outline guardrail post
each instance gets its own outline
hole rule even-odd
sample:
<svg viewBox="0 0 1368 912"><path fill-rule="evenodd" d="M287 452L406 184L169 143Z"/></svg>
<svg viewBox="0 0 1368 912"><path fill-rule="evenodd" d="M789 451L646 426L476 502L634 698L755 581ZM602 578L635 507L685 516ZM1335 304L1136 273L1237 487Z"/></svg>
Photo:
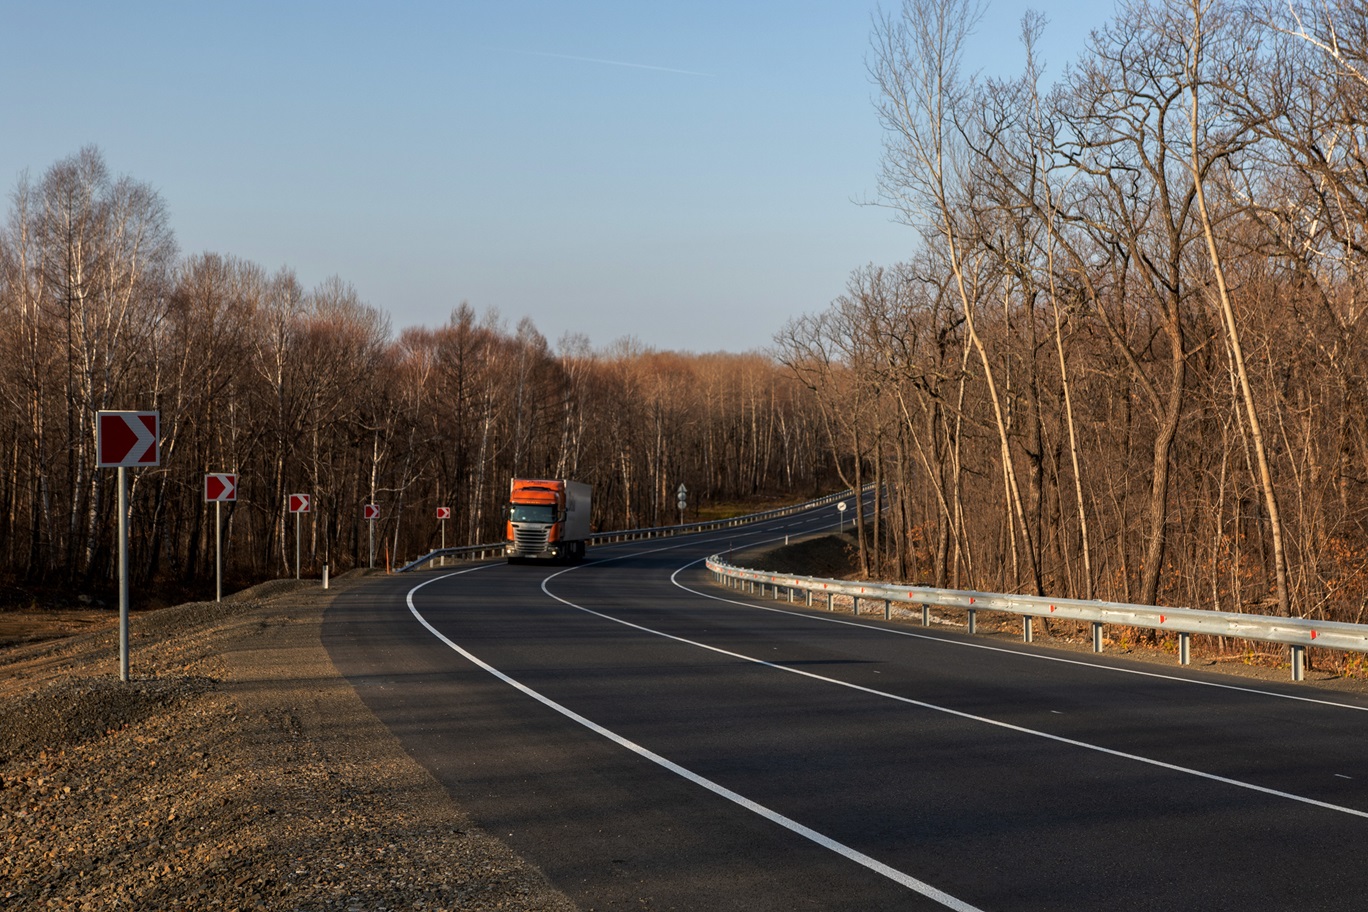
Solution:
<svg viewBox="0 0 1368 912"><path fill-rule="evenodd" d="M813 605L813 591L809 589L806 592L806 604L810 609Z"/></svg>
<svg viewBox="0 0 1368 912"><path fill-rule="evenodd" d="M1033 631L1032 618L1029 616L1023 616L1023 642L1028 643L1033 642Z"/></svg>
<svg viewBox="0 0 1368 912"><path fill-rule="evenodd" d="M970 608L967 613L967 618L968 634L974 634L977 632L976 623L976 609Z"/></svg>
<svg viewBox="0 0 1368 912"><path fill-rule="evenodd" d="M830 613L830 611L834 611L834 594L829 592L827 594L827 609Z"/></svg>
<svg viewBox="0 0 1368 912"><path fill-rule="evenodd" d="M1299 682L1304 680L1305 674L1305 646L1293 645L1290 648L1291 652L1292 668L1292 679Z"/></svg>
<svg viewBox="0 0 1368 912"><path fill-rule="evenodd" d="M930 610L929 605L923 604L921 608L922 627L929 627L930 615Z"/></svg>
<svg viewBox="0 0 1368 912"><path fill-rule="evenodd" d="M1179 632L1179 660L1181 665L1189 665L1191 661L1190 648L1191 634L1184 632Z"/></svg>
<svg viewBox="0 0 1368 912"><path fill-rule="evenodd" d="M852 596L852 612L854 616L858 617L858 608L859 598L856 596Z"/></svg>
<svg viewBox="0 0 1368 912"><path fill-rule="evenodd" d="M891 620L891 600L887 599L884 599L885 615L884 620Z"/></svg>
<svg viewBox="0 0 1368 912"><path fill-rule="evenodd" d="M1092 636L1093 650L1096 654L1104 652L1103 645L1103 633L1104 625L1099 622L1092 622Z"/></svg>

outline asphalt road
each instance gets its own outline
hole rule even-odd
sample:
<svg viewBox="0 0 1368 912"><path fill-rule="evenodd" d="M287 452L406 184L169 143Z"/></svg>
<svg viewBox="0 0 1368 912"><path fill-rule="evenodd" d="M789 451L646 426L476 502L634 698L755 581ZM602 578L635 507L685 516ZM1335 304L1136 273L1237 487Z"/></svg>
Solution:
<svg viewBox="0 0 1368 912"><path fill-rule="evenodd" d="M831 509L742 531L595 548L580 567L485 564L378 579L340 595L325 618L324 645L368 705L485 829L505 840L587 910L623 909L1342 910L1368 904L1368 702L1349 696L1010 643L762 600L716 585L702 566L703 557L833 523Z"/></svg>

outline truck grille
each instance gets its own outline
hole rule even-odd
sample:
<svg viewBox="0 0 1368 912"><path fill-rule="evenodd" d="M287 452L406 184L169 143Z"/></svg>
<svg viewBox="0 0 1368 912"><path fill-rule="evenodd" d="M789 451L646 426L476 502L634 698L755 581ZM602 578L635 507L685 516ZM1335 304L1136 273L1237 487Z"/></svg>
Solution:
<svg viewBox="0 0 1368 912"><path fill-rule="evenodd" d="M545 527L535 528L515 527L515 542L518 552L528 554L539 553L545 551L548 543L549 530Z"/></svg>

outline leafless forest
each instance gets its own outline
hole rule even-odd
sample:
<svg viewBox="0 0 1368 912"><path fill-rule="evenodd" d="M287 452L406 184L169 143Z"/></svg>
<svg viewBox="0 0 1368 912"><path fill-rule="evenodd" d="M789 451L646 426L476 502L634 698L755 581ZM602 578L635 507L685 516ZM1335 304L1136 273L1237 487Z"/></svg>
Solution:
<svg viewBox="0 0 1368 912"><path fill-rule="evenodd" d="M1075 63L1046 85L1034 48L1043 23L1024 18L1021 75L1011 80L972 77L973 0L909 0L875 20L868 66L885 135L881 198L922 240L908 262L857 270L830 309L791 321L778 336L778 356L811 388L864 481L883 480L893 492L885 550L864 546L875 573L972 588L1361 620L1368 595L1368 440L1363 300L1368 233L1368 6L1359 0L1307 5L1171 0L1124 2Z"/></svg>
<svg viewBox="0 0 1368 912"><path fill-rule="evenodd" d="M2 572L16 580L106 585L114 572L115 470L95 468L94 414L101 409L159 409L162 423L161 467L132 472L131 568L136 578L213 584L213 506L202 502L205 472L239 472L239 500L225 508L227 573L243 579L294 573L294 525L285 503L289 493L313 493L314 511L304 524L304 574L365 564L369 542L361 506L380 504L378 559L411 558L439 545L438 505L453 508L445 530L448 545L500 540L508 480L515 475L570 477L595 485L597 525L614 528L676 523L675 488L687 483L695 506L834 486L815 410L788 372L764 355L682 355L644 350L627 340L594 352L583 338L563 339L556 352L528 321L510 331L498 317L458 303L444 326L392 332L387 317L338 278L306 292L288 269L274 273L226 254L179 256L163 200L143 182L112 178L98 149L89 148L18 184L0 243L0 400L4 473L0 480Z"/></svg>
<svg viewBox="0 0 1368 912"><path fill-rule="evenodd" d="M1126 1L1069 68L1051 60L1049 82L1034 49L1046 22L1024 18L1020 77L988 80L972 75L972 30L983 10L972 0L909 0L875 16L867 65L886 138L879 198L908 227L908 261L860 268L828 309L790 320L765 355L684 355L565 338L553 349L528 321L513 328L458 303L446 325L398 333L340 278L306 292L292 275L221 254L179 255L162 199L143 182L111 178L98 150L87 149L16 186L0 243L0 421L4 422L0 569L15 579L108 581L111 570L113 472L93 468L95 410L154 407L163 413L163 467L137 472L133 503L137 575L202 582L212 570L211 514L201 499L204 472L241 472L241 499L229 512L229 565L244 577L291 572L294 548L285 495L313 492L305 570L364 561L363 503L381 504L383 548L410 557L437 544L436 506L454 507L447 544L497 539L507 477L518 474L570 476L595 485L600 527L673 522L673 489L686 482L697 504L878 482L881 511L860 529L861 559L870 574L949 586L1362 620L1368 600L1368 360L1361 300L1368 257L1368 3L1344 0L1318 5L1190 0Z"/></svg>

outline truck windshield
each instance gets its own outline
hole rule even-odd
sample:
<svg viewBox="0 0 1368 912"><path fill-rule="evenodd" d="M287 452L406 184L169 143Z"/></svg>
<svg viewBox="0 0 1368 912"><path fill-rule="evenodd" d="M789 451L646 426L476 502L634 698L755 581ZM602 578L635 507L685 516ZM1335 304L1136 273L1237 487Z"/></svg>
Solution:
<svg viewBox="0 0 1368 912"><path fill-rule="evenodd" d="M550 523L555 522L555 510L553 505L536 505L514 504L510 508L509 519L513 522L527 522Z"/></svg>

